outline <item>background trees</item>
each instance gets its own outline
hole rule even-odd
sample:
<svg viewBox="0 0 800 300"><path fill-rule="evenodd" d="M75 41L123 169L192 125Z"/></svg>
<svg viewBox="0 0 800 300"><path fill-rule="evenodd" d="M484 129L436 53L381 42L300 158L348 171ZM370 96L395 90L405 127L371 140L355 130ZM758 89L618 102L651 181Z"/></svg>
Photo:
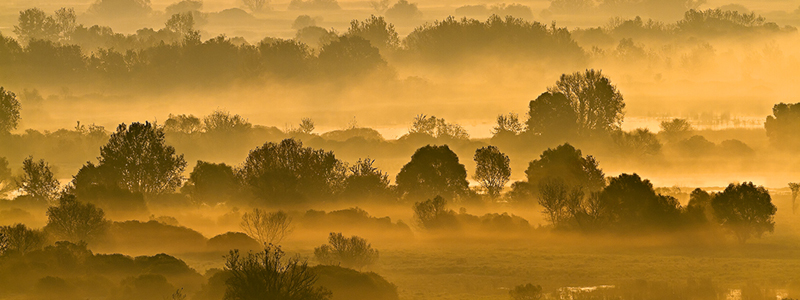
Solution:
<svg viewBox="0 0 800 300"><path fill-rule="evenodd" d="M186 165L183 155L176 155L174 147L166 145L163 130L150 123L132 123L129 127L124 124L119 125L116 132L112 134L107 144L101 148L100 161L100 167L107 166L109 175L116 179L118 184L129 191L142 193L146 195L156 195L171 192L181 185L183 171Z"/></svg>
<svg viewBox="0 0 800 300"><path fill-rule="evenodd" d="M716 220L725 228L733 233L739 242L743 243L752 237L760 237L766 232L772 232L774 229L774 222L773 218L777 210L776 206L772 204L771 197L766 189L762 186L757 187L751 182L747 182L740 184L731 184L722 192L716 195L711 202Z"/></svg>
<svg viewBox="0 0 800 300"><path fill-rule="evenodd" d="M0 87L0 134L6 134L15 129L19 123L20 117L20 105L14 93L4 89L3 87Z"/></svg>
<svg viewBox="0 0 800 300"><path fill-rule="evenodd" d="M476 165L474 177L487 192L490 197L497 198L507 182L511 174L510 163L509 157L503 153L495 146L488 146L476 150L474 158Z"/></svg>
<svg viewBox="0 0 800 300"><path fill-rule="evenodd" d="M18 180L17 184L20 189L28 195L37 200L45 201L49 202L55 199L57 195L59 187L59 183L52 172L48 163L43 160L35 162L32 157L28 157L23 162L23 173Z"/></svg>
<svg viewBox="0 0 800 300"><path fill-rule="evenodd" d="M458 157L447 145L439 146L429 145L418 149L412 156L410 162L404 165L396 177L397 188L402 196L411 199L422 199L441 196L452 199L466 196L469 191L466 177L467 173L464 165L459 163Z"/></svg>
<svg viewBox="0 0 800 300"><path fill-rule="evenodd" d="M47 213L48 221L44 230L58 239L76 243L82 241L87 242L91 242L105 233L109 224L102 209L97 208L92 204L79 202L74 195L62 194L59 200L58 205L48 208Z"/></svg>
<svg viewBox="0 0 800 300"><path fill-rule="evenodd" d="M339 264L345 267L359 269L359 270L365 266L375 263L379 256L379 252L371 247L371 245L363 238L356 236L346 237L341 233L337 233L331 232L328 240L329 244L323 245L314 249L315 258L322 264L335 265Z"/></svg>

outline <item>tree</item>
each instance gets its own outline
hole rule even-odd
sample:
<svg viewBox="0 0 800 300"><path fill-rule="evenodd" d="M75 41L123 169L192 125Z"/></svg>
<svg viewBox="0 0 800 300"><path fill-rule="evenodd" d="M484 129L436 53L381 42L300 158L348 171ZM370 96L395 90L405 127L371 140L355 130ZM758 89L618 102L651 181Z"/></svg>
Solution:
<svg viewBox="0 0 800 300"><path fill-rule="evenodd" d="M198 200L211 205L224 202L232 197L238 189L238 181L235 173L232 167L223 163L217 164L198 160L196 165L190 174L187 184L182 189L189 187L190 192L193 197Z"/></svg>
<svg viewBox="0 0 800 300"><path fill-rule="evenodd" d="M347 35L358 36L369 41L371 45L377 48L385 54L385 51L389 51L397 49L399 47L400 43L397 32L395 30L394 25L386 22L384 18L385 17L372 15L364 21L352 20Z"/></svg>
<svg viewBox="0 0 800 300"><path fill-rule="evenodd" d="M214 112L203 119L204 128L207 133L227 134L235 132L242 132L250 129L253 126L246 119L237 114L231 116L230 112L222 110L215 110Z"/></svg>
<svg viewBox="0 0 800 300"><path fill-rule="evenodd" d="M379 49L371 45L369 41L359 36L351 36L345 35L323 46L320 50L318 57L319 65L322 70L328 74L339 77L352 77L369 75L374 74L376 71L387 68L387 63L381 56Z"/></svg>
<svg viewBox="0 0 800 300"><path fill-rule="evenodd" d="M32 155L23 161L23 173L17 181L17 186L24 192L35 199L49 202L55 199L57 195L59 187L59 182L55 177L50 168L49 164L43 160L36 162L34 161Z"/></svg>
<svg viewBox="0 0 800 300"><path fill-rule="evenodd" d="M59 32L58 25L53 17L49 16L42 10L38 8L32 8L24 11L21 11L18 20L18 25L14 26L14 31L22 41L29 42L32 40L57 40Z"/></svg>
<svg viewBox="0 0 800 300"><path fill-rule="evenodd" d="M106 231L109 226L109 222L105 218L104 210L95 207L92 203L82 203L78 201L74 195L66 194L62 194L60 198L57 206L53 206L47 209L48 222L44 230L60 240L64 240L76 243L81 241L90 242L102 236Z"/></svg>
<svg viewBox="0 0 800 300"><path fill-rule="evenodd" d="M183 155L176 155L174 147L166 145L163 129L153 124L147 123L132 123L129 127L124 124L119 125L116 132L110 136L108 143L102 147L99 159L101 166L107 166L111 174L116 179L119 186L133 192L137 192L147 195L157 195L171 192L181 185L183 179L182 173L186 165Z"/></svg>
<svg viewBox="0 0 800 300"><path fill-rule="evenodd" d="M681 211L679 202L673 197L660 195L656 193L651 182L635 174L624 174L611 178L608 184L600 194L600 199L607 208L607 219L621 231L637 231L650 228L663 229L673 228L678 224Z"/></svg>
<svg viewBox="0 0 800 300"><path fill-rule="evenodd" d="M495 146L488 146L476 150L474 158L476 165L475 173L473 178L478 181L487 192L490 197L497 198L505 185L509 180L511 174L510 161L509 157L503 153Z"/></svg>
<svg viewBox="0 0 800 300"><path fill-rule="evenodd" d="M800 183L790 183L788 184L791 190L792 200L792 213L795 214L797 207L796 199L800 193Z"/></svg>
<svg viewBox="0 0 800 300"><path fill-rule="evenodd" d="M565 184L563 180L559 178L548 177L544 180L539 182L538 192L539 192L538 202L542 207L547 220L555 227L563 226L570 218L577 218L576 214L581 203L584 195L580 188L571 188Z"/></svg>
<svg viewBox="0 0 800 300"><path fill-rule="evenodd" d="M459 163L458 157L447 145L439 146L429 145L416 150L412 156L410 162L404 165L396 177L397 189L403 197L411 199L423 199L438 196L446 197L451 199L466 196L469 190L467 179L467 173L464 165Z"/></svg>
<svg viewBox="0 0 800 300"><path fill-rule="evenodd" d="M436 118L435 116L417 115L412 125L412 127L409 131L409 134L423 134L438 139L442 138L447 139L465 140L469 138L469 135L463 127L454 123L448 123L442 118Z"/></svg>
<svg viewBox="0 0 800 300"><path fill-rule="evenodd" d="M711 203L716 219L723 227L732 232L740 243L745 243L748 238L755 237L760 237L766 232L772 232L774 229L774 216L777 210L776 206L771 201L771 197L766 189L761 186L757 187L751 182L747 182L740 184L730 184L723 192L716 194Z"/></svg>
<svg viewBox="0 0 800 300"><path fill-rule="evenodd" d="M406 0L399 0L399 1L387 9L386 8L385 14L388 19L402 22L405 21L417 19L422 17L422 13L419 9L416 3L410 3Z"/></svg>
<svg viewBox="0 0 800 300"><path fill-rule="evenodd" d="M579 127L577 114L570 100L564 94L557 92L553 93L545 92L529 103L528 122L527 120L528 131L540 136L550 139L565 139L574 137L578 132Z"/></svg>
<svg viewBox="0 0 800 300"><path fill-rule="evenodd" d="M16 98L16 95L12 92L6 90L2 87L0 87L0 134L6 134L17 128L20 118L20 104Z"/></svg>
<svg viewBox="0 0 800 300"><path fill-rule="evenodd" d="M274 203L284 203L299 202L311 199L320 199L329 198L340 190L345 177L344 165L336 158L333 152L303 147L302 142L292 139L286 139L278 143L268 142L256 149L251 151L241 168L238 174L245 186L259 199Z"/></svg>
<svg viewBox="0 0 800 300"><path fill-rule="evenodd" d="M330 298L330 293L322 287L315 287L316 276L309 268L306 261L301 262L297 257L283 261L284 252L278 247L268 246L262 252L250 253L245 256L241 256L238 250L233 250L226 258L225 271L230 274L226 282L225 300L255 300L259 299L276 300L324 300Z"/></svg>
<svg viewBox="0 0 800 300"><path fill-rule="evenodd" d="M70 41L71 37L77 26L77 19L76 14L74 8L61 8L55 12L54 21L58 30L59 38L62 41Z"/></svg>
<svg viewBox="0 0 800 300"><path fill-rule="evenodd" d="M195 23L192 12L187 12L185 13L180 13L174 14L167 20L165 24L165 28L169 30L178 34L183 37L189 36L195 32L194 27Z"/></svg>
<svg viewBox="0 0 800 300"><path fill-rule="evenodd" d="M299 131L304 134L311 134L315 128L315 124L311 118L303 118L300 123L299 126Z"/></svg>
<svg viewBox="0 0 800 300"><path fill-rule="evenodd" d="M345 267L359 269L376 262L380 253L371 247L371 245L364 239L357 236L346 237L341 233L337 233L331 232L328 239L329 244L323 245L314 249L314 254L316 258L320 263L330 265L336 265L340 264Z"/></svg>
<svg viewBox="0 0 800 300"><path fill-rule="evenodd" d="M291 225L292 219L287 213L280 211L268 213L257 208L252 211L244 214L240 226L244 232L263 245L270 244L279 244L292 230Z"/></svg>
<svg viewBox="0 0 800 300"><path fill-rule="evenodd" d="M182 115L176 115L170 114L165 122L163 127L164 131L168 133L172 132L188 134L192 134L198 132L200 132L203 126L202 125L200 119L192 115L180 114Z"/></svg>
<svg viewBox="0 0 800 300"><path fill-rule="evenodd" d="M568 143L559 146L554 149L550 148L546 150L541 154L539 159L531 161L526 171L527 179L534 189L538 188L539 183L546 178L560 178L570 189L575 188L579 188L589 193L601 190L605 185L605 180L603 172L599 169L597 161L591 155L584 157L580 151Z"/></svg>
<svg viewBox="0 0 800 300"><path fill-rule="evenodd" d="M243 4L252 12L261 12L269 8L269 0L242 0Z"/></svg>
<svg viewBox="0 0 800 300"><path fill-rule="evenodd" d="M688 138L693 130L691 124L685 119L674 118L670 121L662 121L660 124L660 134L663 135L666 140L670 142L676 142Z"/></svg>
<svg viewBox="0 0 800 300"><path fill-rule="evenodd" d="M581 135L603 132L607 133L620 129L624 114L623 110L625 106L622 96L608 78L603 75L601 71L587 70L583 72L577 72L569 75L563 74L554 86L548 88L548 93L562 93L569 101L577 117L578 130Z"/></svg>
<svg viewBox="0 0 800 300"><path fill-rule="evenodd" d="M0 246L0 256L6 253L15 252L23 255L32 251L40 249L44 246L45 236L41 231L28 228L23 224L17 224L10 226L0 226L0 236L2 236L0 243L5 243Z"/></svg>
<svg viewBox="0 0 800 300"><path fill-rule="evenodd" d="M351 197L368 199L373 198L387 197L390 193L388 174L381 171L372 164L376 161L365 157L365 159L360 159L353 165L348 168L349 174L345 180L343 194L347 197Z"/></svg>
<svg viewBox="0 0 800 300"><path fill-rule="evenodd" d="M498 115L497 120L497 124L492 130L493 136L516 135L521 133L524 128L519 119L518 115L514 113L510 113L506 115Z"/></svg>
<svg viewBox="0 0 800 300"><path fill-rule="evenodd" d="M773 115L768 116L764 126L771 143L778 148L789 150L795 150L800 148L800 136L797 129L800 128L800 103L788 104L780 103L773 106Z"/></svg>
<svg viewBox="0 0 800 300"><path fill-rule="evenodd" d="M420 202L416 202L413 207L415 220L417 221L419 226L425 229L430 230L453 228L457 225L454 211L452 210L446 209L446 201L442 196L437 196L432 199Z"/></svg>
<svg viewBox="0 0 800 300"><path fill-rule="evenodd" d="M713 209L711 206L711 201L714 196L699 188L697 188L691 192L689 201L685 209L685 213L690 223L699 224L705 224L712 220L713 220Z"/></svg>

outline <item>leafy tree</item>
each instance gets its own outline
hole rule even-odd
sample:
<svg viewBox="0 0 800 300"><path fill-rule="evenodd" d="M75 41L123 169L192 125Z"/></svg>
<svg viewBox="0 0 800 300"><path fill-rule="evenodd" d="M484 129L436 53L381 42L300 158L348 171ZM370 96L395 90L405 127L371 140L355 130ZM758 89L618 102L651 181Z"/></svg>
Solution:
<svg viewBox="0 0 800 300"><path fill-rule="evenodd" d="M165 26L166 29L179 34L181 36L185 37L195 33L194 27L195 23L192 12L187 12L185 13L180 13L174 14L166 21Z"/></svg>
<svg viewBox="0 0 800 300"><path fill-rule="evenodd" d="M104 210L95 207L92 203L82 203L78 201L74 195L66 194L62 194L60 198L57 206L53 206L47 209L48 222L44 230L60 240L64 240L72 242L91 242L103 235L109 227L109 222L105 218Z"/></svg>
<svg viewBox="0 0 800 300"><path fill-rule="evenodd" d="M110 136L108 143L102 147L99 159L101 166L108 166L109 170L118 181L119 186L133 192L137 192L147 195L156 195L171 192L181 185L183 171L186 165L183 155L176 155L174 147L166 145L164 131L153 124L147 123L132 123L129 127L124 124L119 125L116 132Z"/></svg>
<svg viewBox="0 0 800 300"><path fill-rule="evenodd" d="M280 211L268 213L257 208L252 211L244 214L240 226L244 232L263 245L272 244L278 245L292 230L291 225L292 219L287 213Z"/></svg>
<svg viewBox="0 0 800 300"><path fill-rule="evenodd" d="M630 132L618 131L612 136L615 142L622 152L634 156L643 156L650 155L650 156L659 154L662 146L655 134L654 134L645 128L638 128Z"/></svg>
<svg viewBox="0 0 800 300"><path fill-rule="evenodd" d="M689 221L689 222L697 224L705 224L713 219L713 210L711 206L712 195L705 191L699 188L697 188L691 192L689 201L685 209L685 213Z"/></svg>
<svg viewBox="0 0 800 300"><path fill-rule="evenodd" d="M251 128L252 124L238 114L232 115L227 111L221 110L215 110L213 113L203 118L203 122L205 130L208 133L226 134L236 132L242 132Z"/></svg>
<svg viewBox="0 0 800 300"><path fill-rule="evenodd" d="M420 227L430 230L453 228L458 225L453 210L446 209L446 201L442 196L437 196L432 199L420 202L416 202L413 207L415 220L417 221Z"/></svg>
<svg viewBox="0 0 800 300"><path fill-rule="evenodd" d="M304 134L311 134L315 128L315 124L311 118L303 118L300 123L299 126L299 131Z"/></svg>
<svg viewBox="0 0 800 300"><path fill-rule="evenodd" d="M336 265L340 264L345 267L359 269L376 262L380 253L371 247L371 245L364 239L357 236L346 237L341 233L337 233L331 232L328 239L329 244L323 245L314 249L314 254L317 260L323 264L330 265Z"/></svg>
<svg viewBox="0 0 800 300"><path fill-rule="evenodd" d="M624 174L611 178L608 185L600 194L600 200L604 202L607 207L607 217L619 230L628 231L636 231L651 228L657 228L662 229L673 228L678 224L681 211L679 202L675 198L657 194L649 180L643 180L638 174Z"/></svg>
<svg viewBox="0 0 800 300"><path fill-rule="evenodd" d="M423 134L438 139L442 138L447 139L465 140L469 138L469 135L463 127L454 123L448 123L442 118L436 118L435 116L417 115L412 123L412 127L409 131L409 134Z"/></svg>
<svg viewBox="0 0 800 300"><path fill-rule="evenodd" d="M76 14L74 8L61 8L55 12L54 17L54 21L58 30L59 38L62 41L70 41L73 33L77 27L77 19Z"/></svg>
<svg viewBox="0 0 800 300"><path fill-rule="evenodd" d="M398 48L400 43L398 35L393 25L385 21L384 17L372 15L364 21L352 20L347 35L358 36L369 41L371 45L377 48L384 53L388 50L390 51Z"/></svg>
<svg viewBox="0 0 800 300"><path fill-rule="evenodd" d="M587 192L595 192L601 190L605 185L604 175L597 162L591 155L584 157L580 150L576 149L571 145L567 143L557 147L554 149L550 148L546 150L541 154L539 159L530 162L526 172L528 182L535 188L538 188L539 183L546 178L560 178L570 188L579 188Z"/></svg>
<svg viewBox="0 0 800 300"><path fill-rule="evenodd" d="M447 145L439 146L429 145L416 150L412 156L411 161L402 167L396 178L397 189L403 197L411 199L422 199L439 195L444 197L453 198L466 196L469 190L466 178L467 174L464 165L459 163L458 157Z"/></svg>
<svg viewBox="0 0 800 300"><path fill-rule="evenodd" d="M564 94L557 92L555 93L545 92L529 103L529 118L527 122L528 131L540 136L548 138L570 138L575 136L578 131L578 116L572 105L572 102Z"/></svg>
<svg viewBox="0 0 800 300"><path fill-rule="evenodd" d="M4 243L4 245L0 246L0 256L6 253L14 252L21 254L25 254L35 250L41 249L44 245L45 241L45 234L39 230L30 229L23 224L16 224L11 226L0 226L0 235L4 241L0 241L0 243Z"/></svg>
<svg viewBox="0 0 800 300"><path fill-rule="evenodd" d="M400 0L385 11L385 14L387 18L399 21L404 21L417 19L422 17L422 13L419 9L416 3L410 3L406 0Z"/></svg>
<svg viewBox="0 0 800 300"><path fill-rule="evenodd" d="M0 134L6 134L17 128L20 118L20 105L14 93L4 89L3 87L0 87Z"/></svg>
<svg viewBox="0 0 800 300"><path fill-rule="evenodd" d="M771 197L766 189L762 186L757 187L751 182L747 182L740 184L731 184L722 192L717 194L711 202L716 220L724 227L728 230L732 232L740 243L745 243L750 237L760 237L766 232L772 232L774 229L774 216L777 210L776 206L771 201Z"/></svg>
<svg viewBox="0 0 800 300"><path fill-rule="evenodd" d="M561 93L568 99L577 117L578 130L579 134L589 134L599 132L610 132L620 129L624 114L623 110L625 106L622 95L611 82L601 71L587 70L583 72L577 72L569 75L563 74L553 87L548 88L548 93Z"/></svg>
<svg viewBox="0 0 800 300"><path fill-rule="evenodd" d="M685 119L674 118L670 121L662 121L660 124L660 134L663 135L666 140L670 142L676 142L685 139L690 136L693 129L690 123Z"/></svg>
<svg viewBox="0 0 800 300"><path fill-rule="evenodd" d="M346 35L323 46L319 52L318 59L321 70L331 75L342 77L362 76L375 73L377 71L386 69L387 65L386 61L380 55L379 49L371 45L369 41L359 36L350 36Z"/></svg>
<svg viewBox="0 0 800 300"><path fill-rule="evenodd" d="M222 163L218 164L206 162L198 160L196 165L190 174L187 184L183 187L189 187L190 192L193 197L198 200L211 205L224 202L232 197L236 192L238 188L238 181L235 173L232 167Z"/></svg>
<svg viewBox="0 0 800 300"><path fill-rule="evenodd" d="M530 283L523 285L519 285L509 291L510 296L514 300L536 300L543 299L544 295L542 292L542 287L538 285L534 285Z"/></svg>
<svg viewBox="0 0 800 300"><path fill-rule="evenodd" d="M187 134L192 134L198 132L202 130L202 125L200 119L192 115L180 114L182 115L176 115L170 114L164 124L163 128L165 132L177 132Z"/></svg>
<svg viewBox="0 0 800 300"><path fill-rule="evenodd" d="M517 114L513 113L510 113L506 115L499 115L497 118L497 124L492 130L493 136L516 135L521 133L525 129L521 123Z"/></svg>
<svg viewBox="0 0 800 300"><path fill-rule="evenodd" d="M345 176L344 166L335 156L332 152L303 147L302 142L292 139L286 139L278 143L268 142L256 149L251 151L238 173L244 184L257 198L274 203L286 203L304 201L310 199L320 199L329 198L340 190Z"/></svg>
<svg viewBox="0 0 800 300"><path fill-rule="evenodd" d="M45 12L38 8L32 8L24 11L21 11L18 20L18 25L14 26L14 33L16 33L22 41L28 42L32 40L56 40L59 34L58 25L53 17L47 15Z"/></svg>
<svg viewBox="0 0 800 300"><path fill-rule="evenodd" d="M284 253L279 247L267 246L263 252L250 253L245 256L241 256L238 250L232 250L226 259L225 271L229 273L229 277L226 282L225 300L254 300L258 299L281 300L324 300L330 298L330 293L323 288L314 286L317 277L309 268L306 262L302 262L297 258L291 258L284 262L283 258Z"/></svg>
<svg viewBox="0 0 800 300"><path fill-rule="evenodd" d="M37 200L51 201L55 199L57 195L59 187L59 182L55 177L48 163L43 160L34 161L32 156L27 158L23 162L23 173L18 180L17 185L23 192Z"/></svg>
<svg viewBox="0 0 800 300"><path fill-rule="evenodd" d="M775 146L783 149L794 150L800 148L800 135L797 128L800 128L800 103L788 104L780 103L773 106L773 115L768 116L765 123L765 128L771 143Z"/></svg>
<svg viewBox="0 0 800 300"><path fill-rule="evenodd" d="M348 169L349 173L344 183L344 189L343 194L347 197L351 197L368 199L373 198L387 197L390 192L388 174L381 171L373 166L374 160L367 158L365 159L360 159Z"/></svg>
<svg viewBox="0 0 800 300"><path fill-rule="evenodd" d="M476 179L492 198L497 198L505 185L509 180L511 174L510 161L509 157L503 153L495 146L488 146L476 150L474 158L476 165L476 169L473 178Z"/></svg>
<svg viewBox="0 0 800 300"><path fill-rule="evenodd" d="M791 190L792 200L792 213L795 214L797 206L796 200L799 193L800 195L800 183L790 183L788 184ZM0 176L1 179L3 177L1 176ZM1 166L0 169L2 168Z"/></svg>

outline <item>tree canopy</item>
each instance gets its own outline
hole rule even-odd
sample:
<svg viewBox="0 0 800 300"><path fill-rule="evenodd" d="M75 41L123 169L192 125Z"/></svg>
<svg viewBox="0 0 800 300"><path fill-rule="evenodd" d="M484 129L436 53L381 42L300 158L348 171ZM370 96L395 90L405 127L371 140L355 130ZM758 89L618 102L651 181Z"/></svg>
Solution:
<svg viewBox="0 0 800 300"><path fill-rule="evenodd" d="M751 182L746 182L739 184L731 184L723 191L715 196L711 202L716 220L725 228L732 232L739 242L743 243L752 237L760 237L766 232L772 232L774 229L774 216L777 210L776 206L772 203L770 194L764 187L756 186Z"/></svg>
<svg viewBox="0 0 800 300"><path fill-rule="evenodd" d="M412 156L410 162L404 165L396 177L397 188L403 197L414 199L425 199L440 196L452 199L465 196L468 192L467 172L463 164L459 163L458 157L447 145L437 146L429 145L416 150Z"/></svg>

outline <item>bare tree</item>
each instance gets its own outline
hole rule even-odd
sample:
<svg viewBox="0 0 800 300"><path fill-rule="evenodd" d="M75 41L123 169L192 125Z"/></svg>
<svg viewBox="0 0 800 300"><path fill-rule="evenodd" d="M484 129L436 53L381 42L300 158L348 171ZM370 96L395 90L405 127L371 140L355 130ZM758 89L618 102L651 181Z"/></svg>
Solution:
<svg viewBox="0 0 800 300"><path fill-rule="evenodd" d="M314 121L310 118L303 118L300 123L299 126L299 131L305 134L311 134L315 128L315 126Z"/></svg>
<svg viewBox="0 0 800 300"><path fill-rule="evenodd" d="M555 178L548 178L548 179L541 181L539 185L539 199L538 201L541 206L546 217L554 227L559 226L567 208L566 202L567 198L567 187L563 180Z"/></svg>
<svg viewBox="0 0 800 300"><path fill-rule="evenodd" d="M269 213L257 208L250 212L244 214L240 226L244 232L262 244L278 244L292 231L291 224L292 219L287 213L280 211Z"/></svg>
<svg viewBox="0 0 800 300"><path fill-rule="evenodd" d="M269 1L267 0L243 0L243 4L249 9L253 12L260 12L268 8Z"/></svg>

